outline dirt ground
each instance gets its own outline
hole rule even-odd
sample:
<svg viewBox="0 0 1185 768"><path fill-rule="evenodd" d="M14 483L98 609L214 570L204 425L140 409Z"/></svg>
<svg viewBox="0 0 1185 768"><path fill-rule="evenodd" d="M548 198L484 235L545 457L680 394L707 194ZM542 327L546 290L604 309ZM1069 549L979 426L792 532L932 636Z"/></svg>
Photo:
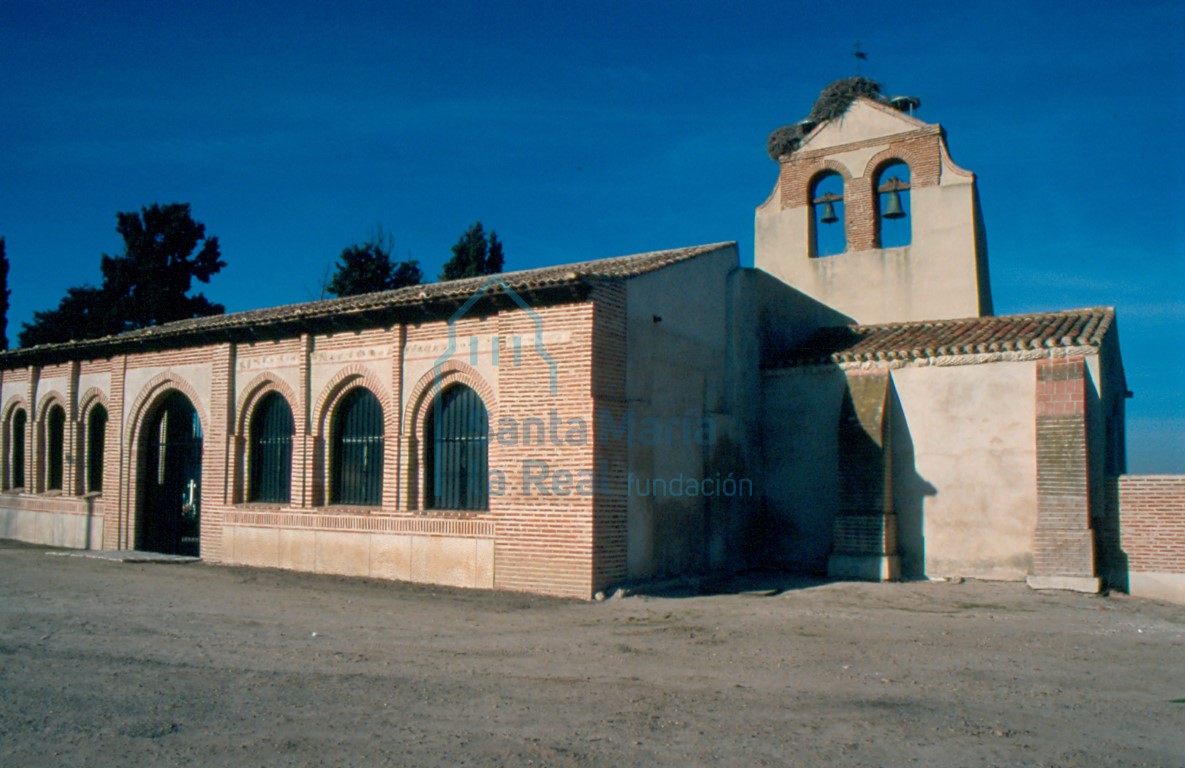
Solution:
<svg viewBox="0 0 1185 768"><path fill-rule="evenodd" d="M712 592L628 597L592 603L208 565L129 564L48 555L44 549L0 541L0 766L202 766L701 766L1185 766L1185 608L1129 598L1028 591L1023 585L990 583L823 584L772 576L710 585Z"/></svg>

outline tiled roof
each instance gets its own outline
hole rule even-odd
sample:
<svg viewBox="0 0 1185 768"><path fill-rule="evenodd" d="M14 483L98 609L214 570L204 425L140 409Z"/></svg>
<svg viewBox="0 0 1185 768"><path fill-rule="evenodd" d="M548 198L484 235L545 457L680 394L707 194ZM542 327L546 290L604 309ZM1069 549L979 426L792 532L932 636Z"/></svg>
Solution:
<svg viewBox="0 0 1185 768"><path fill-rule="evenodd" d="M769 363L766 367L901 360L905 361L948 356L993 354L1079 346L1099 347L1114 319L1114 309L1108 306L1055 312L936 321L846 326L823 328Z"/></svg>
<svg viewBox="0 0 1185 768"><path fill-rule="evenodd" d="M327 320L345 321L357 316L410 307L425 307L438 303L462 303L485 285L490 277L476 277L420 285L387 291L177 321L100 338L37 346L0 353L0 365L49 353L96 351L142 343L207 336L212 334ZM736 246L732 241L637 254L499 274L500 282L517 292L528 293L547 289L590 284L605 279L634 277L705 254Z"/></svg>

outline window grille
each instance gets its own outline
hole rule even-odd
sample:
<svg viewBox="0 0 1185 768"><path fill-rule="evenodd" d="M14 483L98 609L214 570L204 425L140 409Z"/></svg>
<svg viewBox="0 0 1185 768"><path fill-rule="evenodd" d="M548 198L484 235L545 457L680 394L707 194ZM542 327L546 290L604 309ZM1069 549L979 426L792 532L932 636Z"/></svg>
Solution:
<svg viewBox="0 0 1185 768"><path fill-rule="evenodd" d="M249 501L286 503L290 502L290 491L292 448L294 424L291 408L282 396L274 392L264 397L253 414L250 429L251 448L250 457L251 476L249 486Z"/></svg>
<svg viewBox="0 0 1185 768"><path fill-rule="evenodd" d="M11 418L10 445L10 488L18 489L25 487L25 458L27 413L22 409L17 409Z"/></svg>
<svg viewBox="0 0 1185 768"><path fill-rule="evenodd" d="M47 441L46 491L61 490L63 485L65 414L64 409L58 405L52 405L48 411L46 424L47 436Z"/></svg>
<svg viewBox="0 0 1185 768"><path fill-rule="evenodd" d="M338 407L332 434L331 503L381 506L384 436L384 425L382 408L376 397L367 389L358 387L347 394Z"/></svg>
<svg viewBox="0 0 1185 768"><path fill-rule="evenodd" d="M427 446L426 476L431 482L430 508L457 510L488 510L489 494L488 451L488 412L479 395L469 387L457 385L445 390L435 397L426 426Z"/></svg>
<svg viewBox="0 0 1185 768"><path fill-rule="evenodd" d="M87 432L87 470L86 488L87 492L101 492L103 484L103 473L106 430L108 419L108 411L101 405L95 405L90 411L88 419Z"/></svg>

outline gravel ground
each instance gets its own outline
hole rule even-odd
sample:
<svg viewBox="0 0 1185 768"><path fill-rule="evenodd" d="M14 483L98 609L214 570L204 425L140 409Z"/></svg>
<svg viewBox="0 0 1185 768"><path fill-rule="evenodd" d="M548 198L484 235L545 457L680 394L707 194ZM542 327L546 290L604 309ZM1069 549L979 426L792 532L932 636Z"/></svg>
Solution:
<svg viewBox="0 0 1185 768"><path fill-rule="evenodd" d="M876 584L824 583L770 576L718 582L687 594L671 591L593 603L199 564L132 564L47 555L44 549L0 541L0 766L198 765L203 766L699 766L1185 766L1185 607L1134 599L1031 591L1022 585L989 582Z"/></svg>

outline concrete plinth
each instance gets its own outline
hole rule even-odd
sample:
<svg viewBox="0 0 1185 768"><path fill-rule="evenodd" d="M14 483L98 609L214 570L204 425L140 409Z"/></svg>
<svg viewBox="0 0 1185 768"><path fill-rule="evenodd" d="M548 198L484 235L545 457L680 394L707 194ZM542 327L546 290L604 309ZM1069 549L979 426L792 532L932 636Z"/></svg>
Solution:
<svg viewBox="0 0 1185 768"><path fill-rule="evenodd" d="M1039 576L1031 575L1026 577L1026 582L1029 587L1036 590L1051 589L1073 591L1085 593L1096 594L1101 591L1101 579L1094 577L1060 576Z"/></svg>

